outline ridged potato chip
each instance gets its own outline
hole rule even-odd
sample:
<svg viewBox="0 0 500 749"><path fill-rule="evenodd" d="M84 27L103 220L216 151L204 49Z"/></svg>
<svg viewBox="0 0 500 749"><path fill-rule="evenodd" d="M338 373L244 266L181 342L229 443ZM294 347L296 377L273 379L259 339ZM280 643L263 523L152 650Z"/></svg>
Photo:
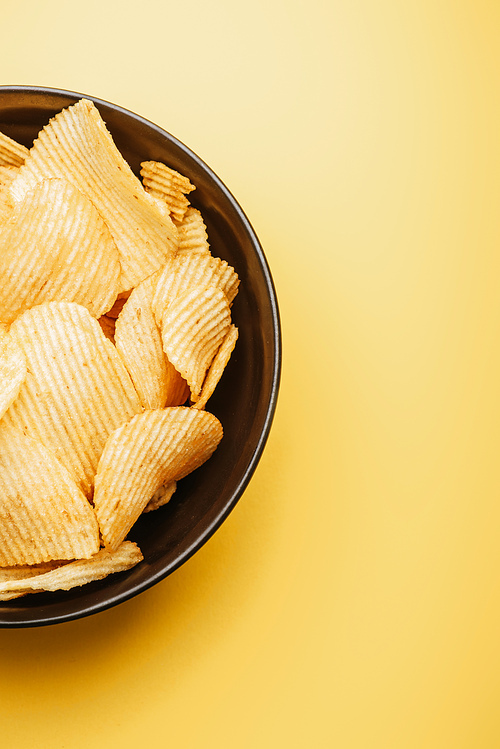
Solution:
<svg viewBox="0 0 500 749"><path fill-rule="evenodd" d="M161 335L152 311L152 303L159 271L146 279L133 290L116 321L115 334L115 345L129 373L141 400L141 404L147 409L157 409L167 406L180 405L185 402L189 395L189 389L185 381L167 359L163 349Z"/></svg>
<svg viewBox="0 0 500 749"><path fill-rule="evenodd" d="M200 289L196 287L189 291L174 298L163 315L161 331L164 350L169 360L189 385L192 399L195 400L199 397L202 385L213 358L228 333L231 323L231 316L227 297L221 289L215 286L208 285Z"/></svg>
<svg viewBox="0 0 500 749"><path fill-rule="evenodd" d="M12 591L4 593L0 593L0 601L5 602L5 601L9 601L27 595L27 591Z"/></svg>
<svg viewBox="0 0 500 749"><path fill-rule="evenodd" d="M163 506L169 502L175 492L177 487L177 481L172 481L165 486L161 486L153 495L144 508L143 513L151 512Z"/></svg>
<svg viewBox="0 0 500 749"><path fill-rule="evenodd" d="M20 565L0 568L0 584L17 580L21 580L51 571L64 564L68 561L54 560L34 565Z"/></svg>
<svg viewBox="0 0 500 749"><path fill-rule="evenodd" d="M3 595L28 593L46 591L69 590L106 577L111 574L128 570L139 563L143 558L142 552L134 542L126 541L113 551L102 549L90 558L75 560L44 573L28 577L23 580L15 580L0 582L0 601Z"/></svg>
<svg viewBox="0 0 500 749"><path fill-rule="evenodd" d="M0 185L4 186L8 186L18 174L19 167L12 166L0 165Z"/></svg>
<svg viewBox="0 0 500 749"><path fill-rule="evenodd" d="M175 222L181 222L190 203L185 196L195 189L195 186L191 184L188 178L184 176L160 162L154 161L142 162L140 171L144 186L147 192L156 198L163 200L166 204L170 214Z"/></svg>
<svg viewBox="0 0 500 749"><path fill-rule="evenodd" d="M51 301L74 301L87 307L93 316L98 317L111 307L118 293L121 271L118 251L108 228L90 200L72 185L61 179L48 179L37 183L16 208L15 214L4 227L0 235L0 322L11 322L22 312L38 304Z"/></svg>
<svg viewBox="0 0 500 749"><path fill-rule="evenodd" d="M95 480L94 505L104 543L108 548L114 549L121 543L148 503L153 494L162 486L182 478L203 464L212 454L222 438L222 427L217 418L208 412L182 407L145 412L135 417L127 424L119 428L109 437L102 454Z"/></svg>
<svg viewBox="0 0 500 749"><path fill-rule="evenodd" d="M12 216L14 204L10 194L10 184L16 176L19 171L17 167L7 166L0 166L0 225L6 222Z"/></svg>
<svg viewBox="0 0 500 749"><path fill-rule="evenodd" d="M199 289L209 285L220 287L226 296L230 306L236 296L239 284L239 279L234 269L225 261L204 253L183 253L169 259L158 276L152 304L155 317L157 324L161 327L164 315L170 304L175 298L193 289Z"/></svg>
<svg viewBox="0 0 500 749"><path fill-rule="evenodd" d="M17 167L23 164L29 152L27 148L0 131L0 165Z"/></svg>
<svg viewBox="0 0 500 749"><path fill-rule="evenodd" d="M204 409L209 399L213 393L221 377L234 349L239 333L235 325L231 325L226 335L213 359L204 381L202 387L199 397L193 404L193 408L200 409Z"/></svg>
<svg viewBox="0 0 500 749"><path fill-rule="evenodd" d="M55 116L38 135L18 175L11 185L11 194L15 202L20 202L36 184L46 178L59 177L70 182L90 199L106 222L118 248L122 270L121 275L121 290L130 289L163 265L170 253L177 249L177 230L167 211L163 213L154 200L146 191L118 150L95 105L90 100L82 99Z"/></svg>
<svg viewBox="0 0 500 749"><path fill-rule="evenodd" d="M74 303L52 302L34 308L21 315L11 326L10 331L25 355L28 372L16 399L3 417L8 423L18 427L53 451L62 464L66 466L87 497L91 496L94 476L103 447L110 433L142 410L138 396L123 363L114 347L104 334L99 324L84 307Z"/></svg>
<svg viewBox="0 0 500 749"><path fill-rule="evenodd" d="M4 415L17 396L27 374L26 360L22 350L12 335L10 334L6 325L0 325L0 418Z"/></svg>
<svg viewBox="0 0 500 749"><path fill-rule="evenodd" d="M99 550L99 532L96 517L91 506L66 469L59 463L54 454L40 443L27 436L21 430L0 421L0 566L35 564L56 559L88 558Z"/></svg>
<svg viewBox="0 0 500 749"><path fill-rule="evenodd" d="M178 226L178 253L182 253L186 252L191 253L198 252L204 254L210 254L207 231L200 211L191 206L187 210L182 220Z"/></svg>
<svg viewBox="0 0 500 749"><path fill-rule="evenodd" d="M218 286L220 287L226 296L229 304L231 306L238 292L240 281L238 275L232 266L229 265L226 261L216 257L211 257L211 268L214 273Z"/></svg>

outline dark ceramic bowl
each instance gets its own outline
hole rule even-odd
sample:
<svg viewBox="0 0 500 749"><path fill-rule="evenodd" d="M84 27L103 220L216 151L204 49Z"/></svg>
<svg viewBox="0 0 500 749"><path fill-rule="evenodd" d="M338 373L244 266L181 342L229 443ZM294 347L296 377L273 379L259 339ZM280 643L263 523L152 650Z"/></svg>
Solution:
<svg viewBox="0 0 500 749"><path fill-rule="evenodd" d="M228 515L241 496L258 463L268 436L276 404L280 373L281 351L279 315L273 283L263 251L249 221L232 195L216 175L194 153L168 133L136 114L94 97L56 89L19 86L0 86L0 130L27 146L31 145L38 132L54 114L84 96L94 101L120 150L137 175L141 160L158 160L187 175L197 189L190 196L191 202L204 216L213 253L233 264L241 279L240 290L232 309L232 317L240 332L236 348L208 407L220 420L224 428L224 438L212 458L198 470L180 482L177 492L170 504L141 518L128 536L139 543L145 560L133 569L67 592L40 593L0 604L0 627L39 626L63 622L92 614L121 603L157 583L180 566L207 541Z"/></svg>

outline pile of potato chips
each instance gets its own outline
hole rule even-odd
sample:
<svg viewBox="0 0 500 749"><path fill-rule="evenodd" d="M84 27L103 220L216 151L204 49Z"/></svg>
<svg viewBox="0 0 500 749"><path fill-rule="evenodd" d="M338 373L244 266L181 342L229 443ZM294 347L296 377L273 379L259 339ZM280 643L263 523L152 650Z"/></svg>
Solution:
<svg viewBox="0 0 500 749"><path fill-rule="evenodd" d="M240 283L234 268L210 253L205 223L199 211L191 206L187 196L195 188L188 179L160 162L148 161L141 164L141 181L124 161L93 102L83 99L52 118L29 150L0 133L0 601L39 591L66 590L132 567L144 558L137 544L125 539L139 516L169 502L178 481L204 463L218 446L223 434L219 420L205 409L234 348L239 333L231 320L231 307Z"/></svg>

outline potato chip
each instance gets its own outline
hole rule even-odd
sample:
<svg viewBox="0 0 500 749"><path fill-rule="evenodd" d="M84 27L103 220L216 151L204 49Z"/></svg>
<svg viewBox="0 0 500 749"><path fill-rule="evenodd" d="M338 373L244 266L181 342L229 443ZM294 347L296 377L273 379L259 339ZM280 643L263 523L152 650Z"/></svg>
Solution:
<svg viewBox="0 0 500 749"><path fill-rule="evenodd" d="M219 286L228 298L228 303L231 304L238 290L239 280L235 271L227 262L204 253L183 253L169 259L159 275L157 281L153 299L153 310L157 324L161 327L164 315L170 304L175 298L194 288L200 289L206 285Z"/></svg>
<svg viewBox="0 0 500 749"><path fill-rule="evenodd" d="M196 287L189 291L174 298L163 315L161 331L164 350L169 360L189 385L192 399L197 400L207 371L211 364L214 356L228 332L231 324L231 316L227 298L220 288L209 285L200 289Z"/></svg>
<svg viewBox="0 0 500 749"><path fill-rule="evenodd" d="M37 441L27 436L20 430L0 421L0 566L32 564L58 559L88 558L99 550L99 531L93 509L66 469L61 465L52 452Z"/></svg>
<svg viewBox="0 0 500 749"><path fill-rule="evenodd" d="M102 449L110 433L142 410L139 399L128 374L115 348L105 336L99 324L84 307L74 303L52 302L34 308L21 315L12 325L10 331L26 357L28 372L16 399L3 418L18 427L53 451L62 464L67 467L77 483L87 496L91 496L93 480Z"/></svg>
<svg viewBox="0 0 500 749"><path fill-rule="evenodd" d="M20 388L26 377L27 370L25 357L22 350L8 330L7 326L1 324L0 329L0 418L2 417L18 395Z"/></svg>
<svg viewBox="0 0 500 749"><path fill-rule="evenodd" d="M229 304L231 306L238 292L239 285L240 283L238 275L232 266L229 265L226 261L216 257L212 257L211 260L211 268L213 271L218 285L222 290L226 296Z"/></svg>
<svg viewBox="0 0 500 749"><path fill-rule="evenodd" d="M182 221L178 226L178 253L186 252L191 253L198 252L204 254L210 254L207 231L200 211L191 206L187 209Z"/></svg>
<svg viewBox="0 0 500 749"><path fill-rule="evenodd" d="M117 429L109 438L102 454L95 480L94 505L104 543L108 548L116 548L125 537L154 494L161 486L180 479L204 463L212 454L222 437L222 426L216 417L206 412L183 407L144 412L135 417L127 424Z"/></svg>
<svg viewBox="0 0 500 749"><path fill-rule="evenodd" d="M172 481L165 486L161 486L153 495L142 512L145 513L153 511L163 506L169 502L175 492L177 487L177 481Z"/></svg>
<svg viewBox="0 0 500 749"><path fill-rule="evenodd" d="M118 291L120 280L120 262L115 243L105 223L89 199L69 183L60 179L49 179L38 183L17 207L14 217L6 224L0 237L0 321L11 322L22 312L38 304L51 301L74 301L87 307L93 316L98 317L111 307Z"/></svg>
<svg viewBox="0 0 500 749"><path fill-rule="evenodd" d="M189 179L162 163L154 161L142 162L140 171L144 186L147 192L154 197L164 201L174 221L181 222L190 203L185 196L195 189L195 186L190 183Z"/></svg>
<svg viewBox="0 0 500 749"><path fill-rule="evenodd" d="M10 218L13 212L14 204L10 194L10 184L16 176L19 170L15 167L0 165L0 224L2 224Z"/></svg>
<svg viewBox="0 0 500 749"><path fill-rule="evenodd" d="M22 565L11 567L0 568L0 584L17 580L24 580L53 570L69 562L60 560L43 563L36 565ZM16 591L0 592L0 601L7 601L27 595L31 591L23 590L21 591Z"/></svg>
<svg viewBox="0 0 500 749"><path fill-rule="evenodd" d="M163 408L167 398L167 364L161 341L161 337L152 312L151 303L158 275L158 271L146 279L134 289L116 320L115 333L115 345L131 377L143 406L150 409Z"/></svg>
<svg viewBox="0 0 500 749"><path fill-rule="evenodd" d="M6 582L16 580L21 580L51 571L64 564L68 561L55 560L34 565L20 565L0 568L0 584Z"/></svg>
<svg viewBox="0 0 500 749"><path fill-rule="evenodd" d="M231 325L226 336L214 357L203 384L199 397L193 404L193 408L200 409L204 409L208 400L213 393L231 356L238 338L238 330L235 325Z"/></svg>
<svg viewBox="0 0 500 749"><path fill-rule="evenodd" d="M0 582L0 596L10 593L17 593L43 591L69 590L106 577L111 574L128 570L143 560L142 552L134 542L126 541L113 551L102 549L90 558L82 559L77 559L45 573L19 580Z"/></svg>
<svg viewBox="0 0 500 749"><path fill-rule="evenodd" d="M0 165L0 184L2 188L9 187L11 183L17 175L19 171L19 167L8 166L4 166Z"/></svg>
<svg viewBox="0 0 500 749"><path fill-rule="evenodd" d="M46 178L59 177L70 182L91 200L108 226L118 248L122 268L121 290L132 288L163 265L169 254L177 248L177 230L167 212L160 211L155 201L146 191L118 150L95 105L88 100L83 99L56 115L38 135L20 172L11 185L11 194L15 202L20 202L36 184Z"/></svg>
<svg viewBox="0 0 500 749"><path fill-rule="evenodd" d="M146 279L133 290L116 322L115 333L115 345L129 373L141 400L141 404L148 410L183 404L189 395L189 389L186 382L169 362L163 350L161 335L152 311L152 300L160 271Z"/></svg>
<svg viewBox="0 0 500 749"><path fill-rule="evenodd" d="M23 164L29 152L27 148L6 135L0 132L0 165L17 167Z"/></svg>
<svg viewBox="0 0 500 749"><path fill-rule="evenodd" d="M27 591L12 591L4 593L0 593L0 601L5 602L3 601L8 601L27 595Z"/></svg>

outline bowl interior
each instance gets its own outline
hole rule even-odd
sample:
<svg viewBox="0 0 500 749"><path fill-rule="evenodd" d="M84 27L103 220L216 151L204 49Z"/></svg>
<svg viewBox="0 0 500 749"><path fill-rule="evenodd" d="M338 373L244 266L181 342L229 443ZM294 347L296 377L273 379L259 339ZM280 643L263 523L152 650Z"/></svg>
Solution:
<svg viewBox="0 0 500 749"><path fill-rule="evenodd" d="M266 441L275 409L280 371L280 333L277 303L270 273L258 239L239 205L218 178L196 155L168 133L140 117L119 107L85 95L95 102L118 147L137 175L141 160L158 160L187 175L197 189L190 195L191 203L203 213L213 254L226 260L235 267L241 279L240 290L232 308L232 317L240 332L238 343L225 372L206 409L219 417L224 429L224 437L216 452L205 465L180 482L171 503L138 521L128 536L139 543L145 560L132 570L68 592L34 594L0 605L0 627L40 626L88 615L117 604L146 589L176 569L209 538L235 505L252 475ZM0 88L0 130L29 147L39 131L55 113L79 99L83 95L60 90L10 86Z"/></svg>

